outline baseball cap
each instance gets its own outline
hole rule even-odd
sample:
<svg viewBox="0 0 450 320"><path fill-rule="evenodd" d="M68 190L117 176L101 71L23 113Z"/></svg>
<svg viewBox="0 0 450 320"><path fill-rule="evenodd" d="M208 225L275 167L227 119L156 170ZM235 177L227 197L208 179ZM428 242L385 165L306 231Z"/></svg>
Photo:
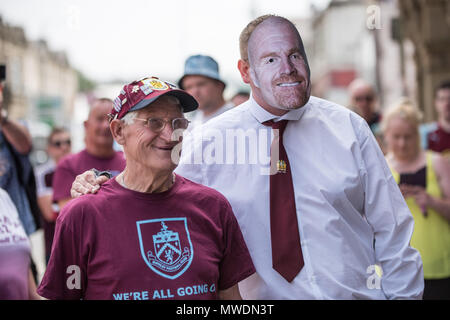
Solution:
<svg viewBox="0 0 450 320"><path fill-rule="evenodd" d="M185 63L184 75L178 82L179 87L183 89L182 82L185 76L192 75L199 75L214 79L219 81L226 85L224 81L220 77L219 72L219 68L218 64L212 57L203 55L193 55L188 58Z"/></svg>
<svg viewBox="0 0 450 320"><path fill-rule="evenodd" d="M119 95L114 101L114 105L110 115L112 119L121 119L129 112L139 110L147 106L163 95L170 95L179 99L184 112L189 112L195 110L198 106L197 101L189 94L175 85L167 81L163 81L156 77L148 77L137 81L134 81L124 86Z"/></svg>

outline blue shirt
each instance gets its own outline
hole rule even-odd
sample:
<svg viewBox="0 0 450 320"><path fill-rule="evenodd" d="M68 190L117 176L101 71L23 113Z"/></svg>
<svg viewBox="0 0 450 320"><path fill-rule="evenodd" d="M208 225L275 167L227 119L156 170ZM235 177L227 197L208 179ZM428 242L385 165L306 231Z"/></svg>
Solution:
<svg viewBox="0 0 450 320"><path fill-rule="evenodd" d="M35 231L36 227L31 211L25 190L21 184L19 178L14 160L10 150L6 144L5 138L2 132L0 130L0 187L6 190L16 207L19 214L19 218L28 236ZM24 166L25 176L30 173L31 167L29 166ZM20 158L25 156L19 155Z"/></svg>

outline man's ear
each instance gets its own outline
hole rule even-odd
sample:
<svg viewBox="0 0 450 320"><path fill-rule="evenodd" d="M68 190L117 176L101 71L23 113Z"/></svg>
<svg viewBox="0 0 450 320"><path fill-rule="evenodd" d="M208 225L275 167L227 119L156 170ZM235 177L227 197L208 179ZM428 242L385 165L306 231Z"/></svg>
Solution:
<svg viewBox="0 0 450 320"><path fill-rule="evenodd" d="M118 144L123 145L124 145L125 141L124 132L124 125L125 125L123 121L118 119L115 119L111 121L110 126L110 130L114 139Z"/></svg>
<svg viewBox="0 0 450 320"><path fill-rule="evenodd" d="M239 59L238 64L238 68L242 78L243 82L249 84L250 82L250 67L248 61L242 60L244 59Z"/></svg>

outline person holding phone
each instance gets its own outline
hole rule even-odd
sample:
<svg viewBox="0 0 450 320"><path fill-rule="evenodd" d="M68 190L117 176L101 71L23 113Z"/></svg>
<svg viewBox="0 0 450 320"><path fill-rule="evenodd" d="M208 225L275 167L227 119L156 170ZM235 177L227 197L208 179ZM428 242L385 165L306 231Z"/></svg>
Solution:
<svg viewBox="0 0 450 320"><path fill-rule="evenodd" d="M411 245L419 251L422 257L425 282L423 299L450 299L450 166L443 156L435 152L423 150L420 144L419 127L421 114L409 101L405 100L387 110L383 117L382 128L387 146L386 159L414 218L415 224Z"/></svg>

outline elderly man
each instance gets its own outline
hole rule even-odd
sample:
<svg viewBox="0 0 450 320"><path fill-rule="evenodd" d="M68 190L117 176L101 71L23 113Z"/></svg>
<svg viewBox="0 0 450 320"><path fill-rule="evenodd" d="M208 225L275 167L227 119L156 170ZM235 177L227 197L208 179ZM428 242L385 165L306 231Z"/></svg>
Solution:
<svg viewBox="0 0 450 320"><path fill-rule="evenodd" d="M70 193L71 184L77 175L89 169L94 168L105 171L107 170L114 176L123 170L125 166L125 160L121 151L115 151L113 147L113 139L109 127L108 115L114 103L109 99L106 98L96 99L91 108L87 119L84 123L85 133L85 149L75 154L64 157L60 162L56 168L53 180L53 201L58 204L61 210L71 198Z"/></svg>
<svg viewBox="0 0 450 320"><path fill-rule="evenodd" d="M198 101L199 106L190 126L190 129L202 124L211 119L234 107L232 103L226 103L223 94L226 85L220 76L218 63L212 57L203 55L193 55L186 60L185 65L184 74L178 82L179 86L193 96Z"/></svg>
<svg viewBox="0 0 450 320"><path fill-rule="evenodd" d="M172 160L172 152L179 142L174 136L187 128L189 122L182 113L195 110L198 104L192 96L157 78L147 78L124 86L112 112L111 131L116 141L123 146L127 161L125 170L114 179L109 180L96 195L87 195L69 203L58 218L54 244L48 268L38 292L48 299L214 299L218 297L226 299L239 299L238 282L253 274L254 268L240 230L229 203L220 193L207 187L201 186L173 173L176 166ZM73 266L79 280L72 283L67 272L69 266Z"/></svg>
<svg viewBox="0 0 450 320"><path fill-rule="evenodd" d="M413 219L392 176L381 152L365 120L346 108L310 95L310 72L302 40L295 26L287 19L267 14L252 21L243 31L240 38L241 59L238 64L243 81L250 84L252 91L250 100L211 120L185 137L185 143L177 173L197 182L205 184L223 193L231 203L253 260L257 273L239 284L243 298L268 299L420 299L423 291L423 272L420 254L408 245L413 231ZM259 150L248 146L259 137L256 146L272 148L270 164L265 161L250 161ZM93 173L78 178L74 185L82 194L92 187L84 179ZM247 133L247 140L236 145L227 138L234 132ZM264 139L272 130L275 139L271 142Z"/></svg>

